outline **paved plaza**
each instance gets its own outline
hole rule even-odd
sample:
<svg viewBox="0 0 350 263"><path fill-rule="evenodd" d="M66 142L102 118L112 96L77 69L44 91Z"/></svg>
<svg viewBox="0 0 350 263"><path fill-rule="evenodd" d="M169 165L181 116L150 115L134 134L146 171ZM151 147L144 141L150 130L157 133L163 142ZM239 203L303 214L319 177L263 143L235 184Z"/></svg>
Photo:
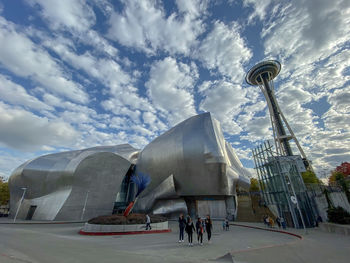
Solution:
<svg viewBox="0 0 350 263"><path fill-rule="evenodd" d="M319 263L328 262L348 262L350 254L350 237L336 234L325 233L315 229L311 229L306 233L302 230L289 230L292 232L302 235L303 239L285 234L236 226L231 226L229 231L222 231L221 222L215 222L212 243L208 244L205 237L204 246L199 246L196 241L193 247L188 247L187 242L178 243L178 231L176 222L170 222L171 233L122 236L84 236L77 234L83 223L67 224L4 224L0 222L0 263L7 263L19 262L34 263L79 262L242 262L267 262L271 263L278 262L288 263L293 262L315 262ZM257 226L264 226L257 224L250 224Z"/></svg>

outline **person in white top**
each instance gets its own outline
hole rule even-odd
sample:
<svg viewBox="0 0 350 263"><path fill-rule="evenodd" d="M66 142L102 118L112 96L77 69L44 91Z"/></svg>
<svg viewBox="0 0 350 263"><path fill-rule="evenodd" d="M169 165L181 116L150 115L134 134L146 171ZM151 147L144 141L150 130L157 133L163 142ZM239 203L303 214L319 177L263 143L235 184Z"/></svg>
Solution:
<svg viewBox="0 0 350 263"><path fill-rule="evenodd" d="M151 225L151 220L148 214L146 214L146 230L149 230L147 229L151 230L152 229L150 223Z"/></svg>

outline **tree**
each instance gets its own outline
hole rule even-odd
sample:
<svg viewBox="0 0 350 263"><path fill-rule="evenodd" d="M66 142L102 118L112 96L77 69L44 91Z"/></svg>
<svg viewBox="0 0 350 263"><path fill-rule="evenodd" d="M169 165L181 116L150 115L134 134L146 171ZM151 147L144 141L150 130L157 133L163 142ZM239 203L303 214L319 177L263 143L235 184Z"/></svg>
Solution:
<svg viewBox="0 0 350 263"><path fill-rule="evenodd" d="M305 184L315 184L319 183L319 179L317 177L314 172L308 170L308 171L303 172L301 173L303 180Z"/></svg>
<svg viewBox="0 0 350 263"><path fill-rule="evenodd" d="M257 179L255 178L251 178L250 181L250 187L249 191L252 192L258 192L259 190L259 184Z"/></svg>
<svg viewBox="0 0 350 263"><path fill-rule="evenodd" d="M335 170L334 170L328 180L329 184L331 185L333 183L337 183L335 182L340 183L337 181L337 177L338 175L338 179L339 181L341 175L344 178L348 177L348 175L346 175L342 172Z"/></svg>
<svg viewBox="0 0 350 263"><path fill-rule="evenodd" d="M0 176L0 205L5 205L9 202L10 196L8 184L8 182L5 182Z"/></svg>
<svg viewBox="0 0 350 263"><path fill-rule="evenodd" d="M339 172L341 172L344 176L345 177L349 176L350 174L350 163L346 162L343 162L341 165L336 167L336 171Z"/></svg>
<svg viewBox="0 0 350 263"><path fill-rule="evenodd" d="M336 174L335 178L337 183L340 185L345 194L347 198L349 203L350 203L350 195L349 188L346 182L344 177L346 177L341 172L337 172L334 174Z"/></svg>

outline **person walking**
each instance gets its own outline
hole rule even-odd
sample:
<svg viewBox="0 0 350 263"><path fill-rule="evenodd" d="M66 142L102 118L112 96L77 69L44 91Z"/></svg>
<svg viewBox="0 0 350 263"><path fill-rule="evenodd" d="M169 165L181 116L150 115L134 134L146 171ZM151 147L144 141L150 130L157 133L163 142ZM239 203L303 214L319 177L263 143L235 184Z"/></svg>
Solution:
<svg viewBox="0 0 350 263"><path fill-rule="evenodd" d="M225 219L225 230L228 231L229 229L229 223L228 219Z"/></svg>
<svg viewBox="0 0 350 263"><path fill-rule="evenodd" d="M280 218L281 217L277 216L276 220L275 220L278 226L278 228L281 228Z"/></svg>
<svg viewBox="0 0 350 263"><path fill-rule="evenodd" d="M187 213L186 220L186 224L188 224L190 219L191 219L190 215L188 214Z"/></svg>
<svg viewBox="0 0 350 263"><path fill-rule="evenodd" d="M179 243L182 242L184 242L184 231L186 224L186 220L184 218L183 214L180 214L178 221L179 225Z"/></svg>
<svg viewBox="0 0 350 263"><path fill-rule="evenodd" d="M188 238L189 246L193 246L193 233L195 230L195 228L191 218L190 219L189 217L188 222L186 225L186 231L188 235Z"/></svg>
<svg viewBox="0 0 350 263"><path fill-rule="evenodd" d="M286 229L286 223L284 218L282 216L280 219L280 223L283 229Z"/></svg>
<svg viewBox="0 0 350 263"><path fill-rule="evenodd" d="M267 214L264 219L266 226L269 227L270 226L269 223L270 225L269 217Z"/></svg>
<svg viewBox="0 0 350 263"><path fill-rule="evenodd" d="M150 223L151 225L151 220L149 215L147 213L146 216L146 230L149 230L147 229L151 230L152 229Z"/></svg>
<svg viewBox="0 0 350 263"><path fill-rule="evenodd" d="M203 238L204 228L203 223L200 217L198 217L198 219L196 223L196 227L197 239L198 244L203 245Z"/></svg>
<svg viewBox="0 0 350 263"><path fill-rule="evenodd" d="M211 221L210 215L207 215L205 221L206 233L207 231L208 242L211 243L210 239L211 239L212 223L212 219Z"/></svg>
<svg viewBox="0 0 350 263"><path fill-rule="evenodd" d="M268 217L269 223L269 227L274 228L274 221L272 217Z"/></svg>

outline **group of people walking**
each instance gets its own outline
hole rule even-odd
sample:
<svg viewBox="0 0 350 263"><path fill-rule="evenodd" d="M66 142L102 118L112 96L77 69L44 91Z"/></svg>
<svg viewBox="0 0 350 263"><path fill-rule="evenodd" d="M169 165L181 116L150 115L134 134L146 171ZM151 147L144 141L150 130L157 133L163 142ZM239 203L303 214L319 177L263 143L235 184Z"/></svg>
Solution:
<svg viewBox="0 0 350 263"><path fill-rule="evenodd" d="M197 236L197 240L198 244L203 245L203 235L205 231L207 234L208 242L210 243L212 228L212 221L209 215L206 216L205 220L202 220L199 216L195 224L193 223L192 218L188 215L185 220L183 213L182 215L181 213L178 220L179 224L179 243L184 242L184 232L185 230L188 236L188 244L189 246L193 246L193 233L196 232Z"/></svg>
<svg viewBox="0 0 350 263"><path fill-rule="evenodd" d="M283 217L281 217L277 216L276 219L274 222L273 218L267 215L266 214L263 218L264 224L269 227L272 228L274 227L274 224L276 220L276 222L279 228L287 229L286 228L286 223Z"/></svg>

